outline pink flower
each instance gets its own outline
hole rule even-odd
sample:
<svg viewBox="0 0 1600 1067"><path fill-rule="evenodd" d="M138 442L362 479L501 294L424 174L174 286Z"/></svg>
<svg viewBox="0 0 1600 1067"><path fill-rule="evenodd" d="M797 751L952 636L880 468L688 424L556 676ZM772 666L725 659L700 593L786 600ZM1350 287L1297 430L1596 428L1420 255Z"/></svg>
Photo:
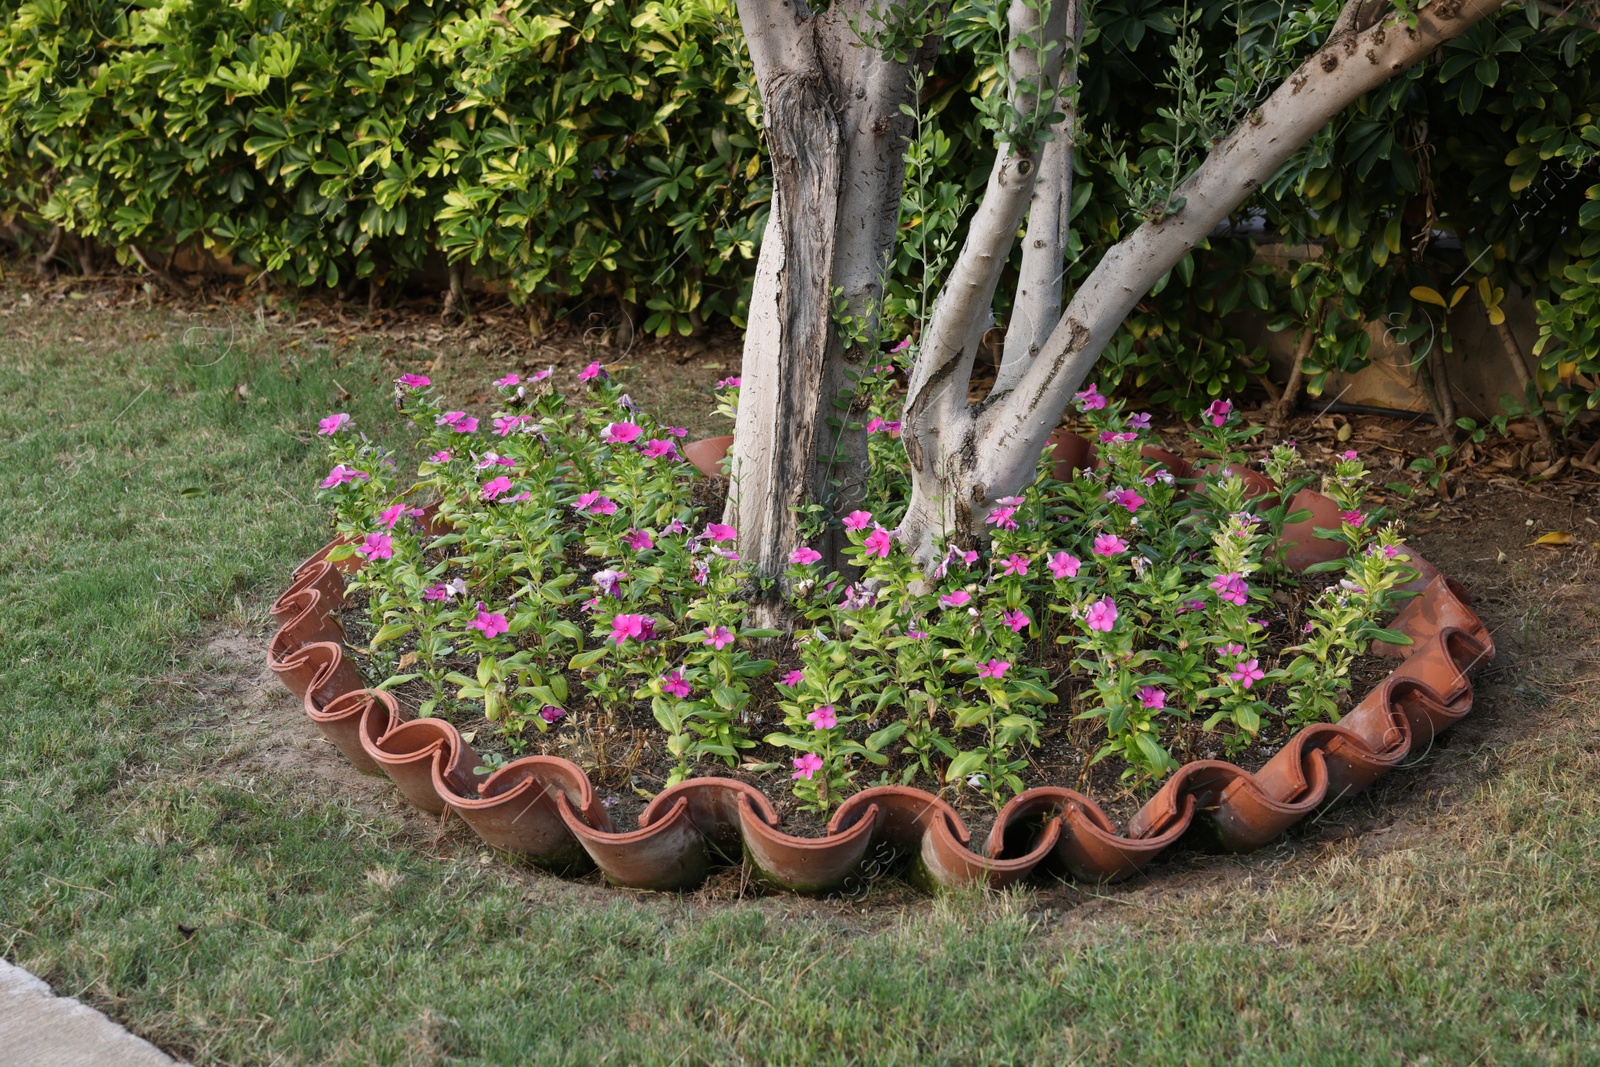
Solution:
<svg viewBox="0 0 1600 1067"><path fill-rule="evenodd" d="M1365 521L1365 516L1358 510L1350 510L1340 512L1340 517L1343 522L1358 528L1362 527Z"/></svg>
<svg viewBox="0 0 1600 1067"><path fill-rule="evenodd" d="M629 639L649 640L654 638L654 619L649 616L634 614L619 614L613 618L611 638L619 647Z"/></svg>
<svg viewBox="0 0 1600 1067"><path fill-rule="evenodd" d="M485 500L493 500L512 489L511 479L502 475L494 478L483 486L480 492L481 498Z"/></svg>
<svg viewBox="0 0 1600 1067"><path fill-rule="evenodd" d="M790 563L799 566L808 566L817 562L822 558L821 553L807 546L801 546L794 550L789 557Z"/></svg>
<svg viewBox="0 0 1600 1067"><path fill-rule="evenodd" d="M1221 427L1226 423L1233 409L1231 402L1224 400L1215 400L1203 411L1203 417L1207 419L1216 427Z"/></svg>
<svg viewBox="0 0 1600 1067"><path fill-rule="evenodd" d="M787 673L779 683L790 688L799 686L803 680L804 675L802 670L796 669Z"/></svg>
<svg viewBox="0 0 1600 1067"><path fill-rule="evenodd" d="M351 481L368 479L370 475L359 470L339 464L333 468L325 479L320 483L322 488L326 489L335 487Z"/></svg>
<svg viewBox="0 0 1600 1067"><path fill-rule="evenodd" d="M425 589L422 595L422 599L426 601L447 601L452 599L451 591L443 584L436 584Z"/></svg>
<svg viewBox="0 0 1600 1067"><path fill-rule="evenodd" d="M1219 650L1221 655L1228 657L1236 657L1241 656L1244 652L1244 647L1236 643L1230 643L1225 645Z"/></svg>
<svg viewBox="0 0 1600 1067"><path fill-rule="evenodd" d="M605 380L609 377L599 361L593 361L581 371L578 376L578 380L586 382L596 379Z"/></svg>
<svg viewBox="0 0 1600 1067"><path fill-rule="evenodd" d="M1110 556L1115 556L1127 550L1127 544L1115 535L1106 534L1095 537L1093 544L1093 551L1095 555Z"/></svg>
<svg viewBox="0 0 1600 1067"><path fill-rule="evenodd" d="M737 376L731 376L718 381L715 386L717 389L732 388L739 388L742 384L742 379Z"/></svg>
<svg viewBox="0 0 1600 1067"><path fill-rule="evenodd" d="M1082 562L1067 552L1058 552L1049 557L1048 566L1054 578L1061 579L1075 577L1078 573Z"/></svg>
<svg viewBox="0 0 1600 1067"><path fill-rule="evenodd" d="M614 514L617 509L616 503L596 491L579 495L573 506L575 510L592 514L607 515Z"/></svg>
<svg viewBox="0 0 1600 1067"><path fill-rule="evenodd" d="M871 512L856 510L847 515L843 521L843 527L847 530L859 530L864 529L873 522Z"/></svg>
<svg viewBox="0 0 1600 1067"><path fill-rule="evenodd" d="M499 436L505 437L516 431L523 424L531 421L531 416L523 415L506 415L493 418L494 433Z"/></svg>
<svg viewBox="0 0 1600 1067"><path fill-rule="evenodd" d="M823 764L821 757L811 753L807 753L792 760L792 765L796 768L791 778L810 780L815 773L822 768Z"/></svg>
<svg viewBox="0 0 1600 1067"><path fill-rule="evenodd" d="M880 527L865 539L863 546L868 556L877 556L881 558L887 558L891 545L891 536L888 531Z"/></svg>
<svg viewBox="0 0 1600 1067"><path fill-rule="evenodd" d="M1148 430L1151 424L1151 414L1142 412L1130 416L1128 420L1128 425L1136 430Z"/></svg>
<svg viewBox="0 0 1600 1067"><path fill-rule="evenodd" d="M959 607L968 603L971 599L970 594L963 590L957 590L949 594L940 597L940 603L947 607Z"/></svg>
<svg viewBox="0 0 1600 1067"><path fill-rule="evenodd" d="M351 421L351 416L345 413L337 413L318 421L318 435L332 435L336 434L346 427Z"/></svg>
<svg viewBox="0 0 1600 1067"><path fill-rule="evenodd" d="M1164 709L1166 705L1166 695L1160 688L1152 686L1141 686L1137 691L1137 698L1145 708L1157 710Z"/></svg>
<svg viewBox="0 0 1600 1067"><path fill-rule="evenodd" d="M1249 587L1240 574L1233 572L1215 576L1210 584L1210 588L1216 591L1220 600L1242 606L1246 604L1248 597Z"/></svg>
<svg viewBox="0 0 1600 1067"><path fill-rule="evenodd" d="M907 631L906 637L916 640L925 640L929 635L927 632L919 629L911 629Z"/></svg>
<svg viewBox="0 0 1600 1067"><path fill-rule="evenodd" d="M626 572L610 569L605 569L595 573L592 580L595 587L602 595L616 598L620 597L621 584L628 576Z"/></svg>
<svg viewBox="0 0 1600 1067"><path fill-rule="evenodd" d="M539 713L541 719L548 724L553 724L566 716L566 710L554 705L544 705Z"/></svg>
<svg viewBox="0 0 1600 1067"><path fill-rule="evenodd" d="M985 524L992 524L1007 530L1017 530L1017 524L1013 518L1016 510L1015 506L998 506L991 510L985 520Z"/></svg>
<svg viewBox="0 0 1600 1067"><path fill-rule="evenodd" d="M1264 678L1265 672L1259 668L1257 658L1239 662L1228 676L1230 680L1238 682L1246 689L1250 689L1255 682Z"/></svg>
<svg viewBox="0 0 1600 1067"><path fill-rule="evenodd" d="M1031 620L1022 610L1008 610L1002 613L1002 622L1016 632L1020 632L1030 624Z"/></svg>
<svg viewBox="0 0 1600 1067"><path fill-rule="evenodd" d="M1027 576L1030 562L1028 557L1013 552L1001 562L1001 573L1006 576Z"/></svg>
<svg viewBox="0 0 1600 1067"><path fill-rule="evenodd" d="M813 724L816 729L820 730L834 728L837 724L837 718L834 706L830 704L820 706L807 715L807 720Z"/></svg>
<svg viewBox="0 0 1600 1067"><path fill-rule="evenodd" d="M1105 408L1108 402L1107 398L1098 392L1096 385L1091 384L1088 388L1075 394L1075 398L1081 411L1091 411Z"/></svg>
<svg viewBox="0 0 1600 1067"><path fill-rule="evenodd" d="M1090 630L1109 632L1113 629L1118 617L1117 607L1110 597L1104 597L1090 606L1086 616L1086 624Z"/></svg>
<svg viewBox="0 0 1600 1067"><path fill-rule="evenodd" d="M647 530L633 529L623 536L623 543L629 548L637 552L647 551L654 547L654 540Z"/></svg>
<svg viewBox="0 0 1600 1067"><path fill-rule="evenodd" d="M398 503L381 512L378 517L379 523L387 529L391 529L406 512L406 506L402 503Z"/></svg>
<svg viewBox="0 0 1600 1067"><path fill-rule="evenodd" d="M554 366L552 365L545 369L534 373L529 380L533 384L544 380L548 378L553 374Z"/></svg>
<svg viewBox="0 0 1600 1067"><path fill-rule="evenodd" d="M712 646L719 651L736 640L736 636L725 627L721 626L712 627L707 625L703 632L707 635L701 644Z"/></svg>
<svg viewBox="0 0 1600 1067"><path fill-rule="evenodd" d="M429 462L439 464L448 463L453 459L452 454L446 450L440 450L428 456Z"/></svg>
<svg viewBox="0 0 1600 1067"><path fill-rule="evenodd" d="M493 466L515 467L516 461L508 457L502 457L495 453L489 452L475 465L477 469L484 469Z"/></svg>
<svg viewBox="0 0 1600 1067"><path fill-rule="evenodd" d="M1347 450L1341 454L1341 459L1348 461L1354 461L1358 459L1358 453L1354 450Z"/></svg>
<svg viewBox="0 0 1600 1067"><path fill-rule="evenodd" d="M1135 512L1145 502L1143 497L1133 490L1129 489L1121 489L1107 494L1108 498L1112 500L1119 505L1125 507L1130 514Z"/></svg>
<svg viewBox="0 0 1600 1067"><path fill-rule="evenodd" d="M899 432L902 428L901 422L885 420L876 416L867 423L866 432L870 434L878 432L885 432L892 433Z"/></svg>
<svg viewBox="0 0 1600 1067"><path fill-rule="evenodd" d="M509 627L505 614L499 613L491 613L486 610L484 602L480 601L477 604L477 615L470 625L480 630L486 639L491 639L508 631Z"/></svg>
<svg viewBox="0 0 1600 1067"><path fill-rule="evenodd" d="M356 553L366 559L374 561L393 558L392 538L388 535L377 533L370 533L364 536L363 544L355 549Z"/></svg>
<svg viewBox="0 0 1600 1067"><path fill-rule="evenodd" d="M395 380L397 384L409 389L418 389L426 387L432 383L428 377L421 375L408 373L401 376Z"/></svg>
<svg viewBox="0 0 1600 1067"><path fill-rule="evenodd" d="M1302 626L1302 633L1308 635L1314 632L1314 622L1308 621Z"/></svg>
<svg viewBox="0 0 1600 1067"><path fill-rule="evenodd" d="M631 422L614 422L606 425L601 432L602 438L606 443L621 444L629 443L639 437L642 432L641 428L636 424Z"/></svg>
<svg viewBox="0 0 1600 1067"><path fill-rule="evenodd" d="M1098 436L1100 443L1123 443L1133 441L1137 439L1137 433L1131 432L1123 432L1101 431Z"/></svg>
<svg viewBox="0 0 1600 1067"><path fill-rule="evenodd" d="M909 348L912 342L909 336L900 341L891 349L891 353L896 354L904 351Z"/></svg>
<svg viewBox="0 0 1600 1067"><path fill-rule="evenodd" d="M478 420L460 411L451 411L442 414L435 419L436 425L447 427L457 433L474 433L478 428Z"/></svg>
<svg viewBox="0 0 1600 1067"><path fill-rule="evenodd" d="M667 674L660 677L660 686L662 691L682 699L688 698L693 689L677 669Z"/></svg>
<svg viewBox="0 0 1600 1067"><path fill-rule="evenodd" d="M1176 613L1204 611L1206 607L1206 603L1202 600L1194 599L1190 599L1182 602L1176 609Z"/></svg>
<svg viewBox="0 0 1600 1067"><path fill-rule="evenodd" d="M730 525L719 523L708 523L705 530L704 536L713 542L718 543L737 540L738 535L737 530Z"/></svg>
<svg viewBox="0 0 1600 1067"><path fill-rule="evenodd" d="M977 675L981 678L991 678L1000 681L1011 665L1005 661L997 659L992 659L985 663L977 664Z"/></svg>
<svg viewBox="0 0 1600 1067"><path fill-rule="evenodd" d="M495 380L494 385L501 388L505 388L519 384L521 380L520 376L514 371L499 379Z"/></svg>
<svg viewBox="0 0 1600 1067"><path fill-rule="evenodd" d="M673 426L667 426L666 431L669 436L681 438L686 436L689 431L685 428Z"/></svg>
<svg viewBox="0 0 1600 1067"><path fill-rule="evenodd" d="M677 447L675 442L665 439L650 439L640 451L644 457L652 459L670 456L675 458L677 454Z"/></svg>
<svg viewBox="0 0 1600 1067"><path fill-rule="evenodd" d="M1392 545L1383 546L1383 553L1386 558L1395 558L1401 554L1398 546Z"/></svg>

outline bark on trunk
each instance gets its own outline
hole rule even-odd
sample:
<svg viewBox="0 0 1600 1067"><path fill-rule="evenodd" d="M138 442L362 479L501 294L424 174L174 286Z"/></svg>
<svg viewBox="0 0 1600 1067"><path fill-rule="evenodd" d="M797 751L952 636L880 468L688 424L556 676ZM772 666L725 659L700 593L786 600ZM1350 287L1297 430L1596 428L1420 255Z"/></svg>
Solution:
<svg viewBox="0 0 1600 1067"><path fill-rule="evenodd" d="M865 433L853 402L843 395L852 388L851 374L877 346L843 344L834 320L835 293L850 317L870 316L880 299L897 228L905 148L912 124L901 108L910 102L912 65L930 63L937 43L930 40L903 65L858 44L855 29L876 26L869 2L850 0L817 15L773 0L741 0L739 7L762 96L775 189L773 209L761 250L745 345L726 522L740 530L740 552L764 590L755 598L758 618L779 623L781 580L790 553L799 544L804 505L820 502L830 514L846 513L861 503L868 472ZM824 553L824 567L837 567L846 541L831 534L810 543Z"/></svg>
<svg viewBox="0 0 1600 1067"><path fill-rule="evenodd" d="M990 325L995 292L1038 177L1038 144L1011 140L997 151L986 191L969 226L968 235L937 298L909 384L902 437L913 474L913 495L898 533L926 568L933 562L935 540L942 535L971 541L984 517L974 511L988 496L972 477L980 461L976 450L974 412L968 402L971 373L983 337ZM1043 10L1023 0L1013 0L1009 13L1010 80L1007 95L1018 113L1028 113L1043 105L1041 93L1051 100L1062 63L1067 8L1064 3ZM1028 43L1036 39L1054 43L1042 56Z"/></svg>
<svg viewBox="0 0 1600 1067"><path fill-rule="evenodd" d="M1017 289L994 391L1003 392L1013 389L1060 320L1067 247L1069 243L1074 150L1077 127L1075 88L1077 81L1076 60L1082 32L1082 19L1078 0L1056 0L1060 16L1053 10L1047 34L1058 30L1066 48L1059 80L1061 120L1050 128L1051 137L1040 154L1038 174L1029 210Z"/></svg>

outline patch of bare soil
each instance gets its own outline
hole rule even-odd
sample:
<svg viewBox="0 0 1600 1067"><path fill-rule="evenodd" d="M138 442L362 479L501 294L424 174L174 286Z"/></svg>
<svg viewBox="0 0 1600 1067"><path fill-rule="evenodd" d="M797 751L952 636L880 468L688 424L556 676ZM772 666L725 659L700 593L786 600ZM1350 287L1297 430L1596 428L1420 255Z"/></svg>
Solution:
<svg viewBox="0 0 1600 1067"><path fill-rule="evenodd" d="M346 802L368 814L425 818L401 802L384 779L371 777L356 770L319 732L265 662L270 632L223 628L206 636L193 668L172 681L194 701L197 720L226 746L212 766L216 776L246 780L263 775L281 776L309 795Z"/></svg>

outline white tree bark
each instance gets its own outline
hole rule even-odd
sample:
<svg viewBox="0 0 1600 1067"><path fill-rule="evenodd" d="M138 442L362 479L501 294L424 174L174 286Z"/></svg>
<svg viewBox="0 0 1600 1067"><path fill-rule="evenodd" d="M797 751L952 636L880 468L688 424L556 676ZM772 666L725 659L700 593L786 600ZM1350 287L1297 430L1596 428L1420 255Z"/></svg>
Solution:
<svg viewBox="0 0 1600 1067"><path fill-rule="evenodd" d="M913 473L913 497L899 532L925 562L930 563L933 540L940 535L965 535L974 529L973 498L965 476L977 465L968 392L979 343L990 325L995 291L1038 178L1038 143L1012 141L1003 144L996 155L986 192L969 225L968 234L934 306L909 383L902 436ZM1032 113L1041 106L1041 92L1053 92L1063 61L1068 5L1062 1L1044 8L1013 0L1008 13L1009 80L1006 91L1016 113ZM1050 44L1042 57L1033 45L1040 40Z"/></svg>
<svg viewBox="0 0 1600 1067"><path fill-rule="evenodd" d="M1078 0L1056 0L1062 22L1061 38L1067 46L1058 83L1058 108L1063 116L1050 130L1051 137L1040 154L1038 173L1029 210L1018 283L994 392L1012 390L1060 320L1066 250L1069 241L1074 150L1077 128L1075 89L1077 82L1077 57L1084 25Z"/></svg>
<svg viewBox="0 0 1600 1067"><path fill-rule="evenodd" d="M1406 69L1502 5L1503 0L1447 0L1419 11L1415 28L1395 16L1369 25L1373 4L1351 0L1329 40L1218 145L1174 193L1183 206L1161 220L1144 224L1107 253L1076 293L1043 348L1011 390L993 394L977 407L966 405L963 359L952 357L948 340L913 378L906 416L917 437L908 447L913 463L913 498L898 537L913 547L925 565L933 562L933 540L942 532L964 539L980 538L983 521L998 497L1014 494L1031 482L1045 441L1103 349L1139 298L1326 123L1364 93ZM969 280L966 292L957 289L949 306L970 318L943 325L950 337L970 334L972 319L987 312ZM986 268L996 247L1008 249L1015 224L1001 234L972 232L968 242ZM1007 206L990 214L1001 222L1010 217L1014 189L998 190Z"/></svg>
<svg viewBox="0 0 1600 1067"><path fill-rule="evenodd" d="M902 65L859 43L854 26L870 31L877 25L871 0L842 0L820 15L785 0L738 0L762 97L775 189L773 210L762 248L746 338L726 521L740 530L740 551L757 579L765 582L764 615L776 622L778 584L798 537L803 505L816 501L841 514L859 503L868 472L865 432L852 422L851 402L839 400L867 351L842 344L831 313L836 290L848 315L867 316L877 307L896 234L909 119L900 108L910 102L912 65L930 63L937 43L931 41ZM834 565L845 541L831 533L816 545Z"/></svg>

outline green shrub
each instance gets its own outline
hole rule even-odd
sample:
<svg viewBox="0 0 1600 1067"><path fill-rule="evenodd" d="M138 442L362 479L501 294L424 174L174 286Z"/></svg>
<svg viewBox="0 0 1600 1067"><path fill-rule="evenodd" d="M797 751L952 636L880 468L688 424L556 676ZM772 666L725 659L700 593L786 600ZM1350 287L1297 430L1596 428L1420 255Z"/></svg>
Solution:
<svg viewBox="0 0 1600 1067"><path fill-rule="evenodd" d="M732 41L726 0L632 3L484 5L396 0L390 3L167 0L142 8L106 1L27 0L4 5L3 122L8 215L93 237L119 250L130 244L163 248L196 239L293 285L312 285L409 272L436 250L506 284L515 296L573 296L598 285L627 300L644 293L656 327L686 332L703 314L736 317L767 199L751 119L753 95L717 42Z"/></svg>
<svg viewBox="0 0 1600 1067"><path fill-rule="evenodd" d="M473 6L456 0L158 1L142 8L104 0L0 0L0 214L21 236L58 226L130 255L196 241L297 286L405 275L440 254L523 299L565 303L596 294L643 305L647 331L685 333L716 317L740 323L771 189L760 150L759 113L731 0L605 0L587 7L539 0ZM1260 362L1220 320L1237 309L1270 311L1274 328L1315 333L1306 382L1315 394L1329 372L1365 365L1368 320L1382 321L1420 357L1449 333L1417 291L1489 293L1464 305L1494 318L1506 291L1530 292L1540 313L1539 387L1570 413L1600 403L1600 343L1586 323L1600 284L1599 88L1591 74L1596 34L1540 20L1537 7L1504 9L1332 121L1246 207L1292 243L1316 244L1321 257L1282 276L1254 263L1247 238L1212 238L1133 311L1101 366L1102 383L1147 385L1188 414L1237 389ZM1337 4L1320 0L1305 8L1208 0L1197 6L1101 0L1084 41L1071 283L1171 191L1172 176L1205 145L1207 115L1241 114L1266 95L1294 39L1323 33ZM912 317L921 274L959 230L988 173L991 140L975 101L995 84L991 41L999 0L972 0L953 9L946 50L927 79L898 257L884 307L900 322Z"/></svg>

